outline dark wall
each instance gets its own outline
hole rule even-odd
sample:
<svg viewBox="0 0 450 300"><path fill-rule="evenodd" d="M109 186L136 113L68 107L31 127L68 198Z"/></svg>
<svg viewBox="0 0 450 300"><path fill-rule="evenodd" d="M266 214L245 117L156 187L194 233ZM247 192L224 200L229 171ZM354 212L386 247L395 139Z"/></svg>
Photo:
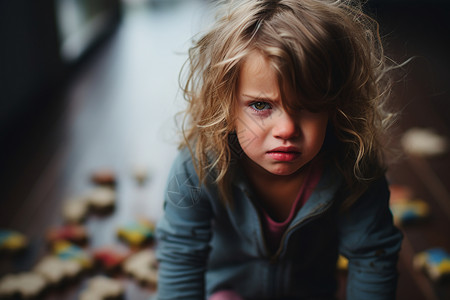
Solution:
<svg viewBox="0 0 450 300"><path fill-rule="evenodd" d="M450 0L431 0L427 1L411 0L369 0L368 4L374 17L379 21L381 34L384 41L385 50L389 57L400 63L408 59L412 60L404 67L405 77L401 82L408 82L413 76L417 77L414 82L421 85L426 93L414 96L418 99L410 99L410 101L422 101L427 103L446 124L450 128L450 21Z"/></svg>
<svg viewBox="0 0 450 300"><path fill-rule="evenodd" d="M430 64L431 68L445 69L450 70L450 34L450 1L446 0L431 0L427 1L413 0L369 0L368 5L373 16L377 19L380 24L380 31L383 38L389 54L394 49L396 57L405 58L416 56L419 58L426 59ZM450 76L443 78L435 78L436 81L443 80L449 83ZM446 72L450 75L450 71Z"/></svg>
<svg viewBox="0 0 450 300"><path fill-rule="evenodd" d="M0 128L3 132L10 129L13 121L18 116L29 106L33 106L32 99L44 94L56 84L64 72L64 66L59 56L59 45L56 21L55 6L53 1L37 1L16 0L12 1L0 1ZM45 102L45 99L37 99L41 102Z"/></svg>
<svg viewBox="0 0 450 300"><path fill-rule="evenodd" d="M102 9L111 11L113 16L111 22L88 48L82 56L70 63L63 60L60 53L61 40L59 34L56 6L55 0L32 1L28 0L0 0L0 141L8 140L7 136L17 130L20 125L29 122L35 113L44 113L51 101L55 101L55 95L85 57L120 20L120 0L101 1ZM90 1L98 7L99 0L82 0ZM27 127L33 124L26 124Z"/></svg>

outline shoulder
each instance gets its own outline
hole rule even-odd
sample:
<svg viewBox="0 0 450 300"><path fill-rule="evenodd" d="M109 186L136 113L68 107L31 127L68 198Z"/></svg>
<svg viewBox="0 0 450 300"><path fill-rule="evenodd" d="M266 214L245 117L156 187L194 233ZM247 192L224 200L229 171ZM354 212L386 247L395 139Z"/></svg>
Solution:
<svg viewBox="0 0 450 300"><path fill-rule="evenodd" d="M195 205L198 201L198 195L200 191L200 184L189 149L183 147L179 152L172 165L167 182L166 191L166 200L170 203L178 207L183 207L187 208Z"/></svg>
<svg viewBox="0 0 450 300"><path fill-rule="evenodd" d="M183 183L191 185L198 186L203 185L208 182L214 181L213 175L211 171L207 173L205 179L201 180L198 174L199 169L197 169L202 167L196 160L189 149L190 148L185 147L180 149L172 165L169 175L169 179L176 178Z"/></svg>
<svg viewBox="0 0 450 300"><path fill-rule="evenodd" d="M196 167L202 167L196 163L195 158L192 154L188 147L182 147L179 151L173 163L170 171L171 175L176 174L181 174L188 175L192 182L193 181L199 183L200 181L198 176ZM214 179L213 171L210 171L207 175L206 180L210 181Z"/></svg>
<svg viewBox="0 0 450 300"><path fill-rule="evenodd" d="M388 204L390 195L388 183L384 175L382 177L372 182L367 189L358 200L353 204L356 206L361 205L365 203L369 204L371 203L376 205L387 206Z"/></svg>
<svg viewBox="0 0 450 300"><path fill-rule="evenodd" d="M384 175L382 177L372 182L364 193L347 209L343 213L344 218L351 222L351 223L365 220L366 221L373 219L385 219L390 217L389 201L390 195L388 183Z"/></svg>
<svg viewBox="0 0 450 300"><path fill-rule="evenodd" d="M394 226L392 215L389 208L389 199L390 195L389 191L388 182L384 176L374 182L360 198L347 210L341 215L340 224L341 241L343 246L343 250L347 251L359 249L360 250L369 245L380 248L384 244L386 248L392 247L392 253L396 252L399 245L400 245L402 236L398 229Z"/></svg>
<svg viewBox="0 0 450 300"><path fill-rule="evenodd" d="M173 162L171 169L171 173L196 173L195 170L193 158L192 159L191 153L187 147L183 147L185 148L180 149L174 161Z"/></svg>
<svg viewBox="0 0 450 300"><path fill-rule="evenodd" d="M205 182L201 182L196 171L194 160L188 148L182 148L179 152L172 165L167 182L166 191L166 201L179 208L187 208L197 206L202 199L211 198L210 194L214 191L214 187L211 176L207 176Z"/></svg>

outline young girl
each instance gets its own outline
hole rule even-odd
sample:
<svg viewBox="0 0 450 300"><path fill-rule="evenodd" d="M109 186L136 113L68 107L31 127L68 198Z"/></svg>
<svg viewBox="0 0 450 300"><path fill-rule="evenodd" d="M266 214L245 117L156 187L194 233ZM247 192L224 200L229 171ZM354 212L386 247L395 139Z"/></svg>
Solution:
<svg viewBox="0 0 450 300"><path fill-rule="evenodd" d="M382 161L383 133L389 117L382 105L388 93L387 69L375 23L347 1L322 0L248 0L230 3L214 28L201 38L190 51L189 74L185 88L185 96L189 103L184 126L184 142L170 173L164 206L165 214L158 224L159 299L333 299L337 288L335 273L338 253L349 259L347 299L391 299L395 297L397 256L401 242L401 234L393 225L388 205L389 194Z"/></svg>

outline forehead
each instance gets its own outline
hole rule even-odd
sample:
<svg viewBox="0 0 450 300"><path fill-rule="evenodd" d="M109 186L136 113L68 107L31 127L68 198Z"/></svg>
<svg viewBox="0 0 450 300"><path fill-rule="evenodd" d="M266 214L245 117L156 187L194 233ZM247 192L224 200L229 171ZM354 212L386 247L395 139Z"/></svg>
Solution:
<svg viewBox="0 0 450 300"><path fill-rule="evenodd" d="M249 72L258 73L262 71L267 71L268 68L270 68L270 62L268 58L260 52L256 50L252 50L247 54L243 60L241 71Z"/></svg>
<svg viewBox="0 0 450 300"><path fill-rule="evenodd" d="M238 85L238 91L240 95L244 94L256 97L268 97L280 100L279 84L277 75L269 59L258 51L251 51L246 57L242 63L239 74Z"/></svg>

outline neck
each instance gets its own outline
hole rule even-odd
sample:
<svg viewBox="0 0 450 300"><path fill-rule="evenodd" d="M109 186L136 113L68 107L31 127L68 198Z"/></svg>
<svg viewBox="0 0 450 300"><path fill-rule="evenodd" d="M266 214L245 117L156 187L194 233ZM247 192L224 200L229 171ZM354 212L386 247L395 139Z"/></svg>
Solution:
<svg viewBox="0 0 450 300"><path fill-rule="evenodd" d="M303 167L295 173L288 175L276 175L269 172L253 162L249 158L245 157L243 160L243 166L250 183L255 189L259 205L270 215L272 219L281 222L287 218L297 197L300 188L305 180L309 164Z"/></svg>

